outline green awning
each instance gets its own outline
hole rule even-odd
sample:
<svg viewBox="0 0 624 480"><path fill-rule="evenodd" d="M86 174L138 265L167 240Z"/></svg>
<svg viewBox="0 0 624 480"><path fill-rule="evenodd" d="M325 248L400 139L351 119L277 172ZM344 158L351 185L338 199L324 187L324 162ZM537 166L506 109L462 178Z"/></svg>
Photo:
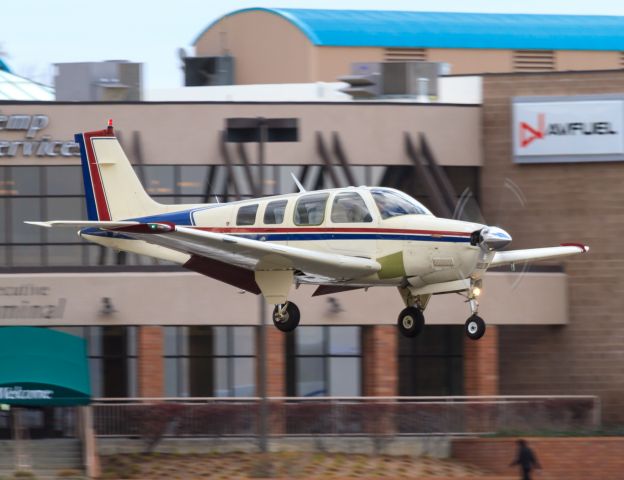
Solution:
<svg viewBox="0 0 624 480"><path fill-rule="evenodd" d="M2 327L0 331L0 404L50 406L84 405L89 403L91 396L86 341L76 336L44 328L28 327Z"/></svg>

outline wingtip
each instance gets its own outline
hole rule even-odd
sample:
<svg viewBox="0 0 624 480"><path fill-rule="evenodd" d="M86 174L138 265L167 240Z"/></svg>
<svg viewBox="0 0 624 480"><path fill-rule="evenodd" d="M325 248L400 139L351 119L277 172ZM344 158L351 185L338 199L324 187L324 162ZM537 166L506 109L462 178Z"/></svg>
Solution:
<svg viewBox="0 0 624 480"><path fill-rule="evenodd" d="M576 247L580 249L581 249L582 253L586 253L589 252L590 248L589 246L579 243L563 243L559 246L569 246Z"/></svg>
<svg viewBox="0 0 624 480"><path fill-rule="evenodd" d="M33 221L24 221L25 225L26 224L43 227L48 228L49 228L52 226L49 222Z"/></svg>

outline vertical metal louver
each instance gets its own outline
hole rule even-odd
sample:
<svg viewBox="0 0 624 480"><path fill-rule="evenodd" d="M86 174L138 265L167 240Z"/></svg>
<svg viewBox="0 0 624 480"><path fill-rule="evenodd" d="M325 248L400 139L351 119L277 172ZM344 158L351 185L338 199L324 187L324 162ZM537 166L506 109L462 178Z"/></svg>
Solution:
<svg viewBox="0 0 624 480"><path fill-rule="evenodd" d="M427 49L421 48L386 48L385 51L384 61L389 62L396 62L419 61L427 61Z"/></svg>
<svg viewBox="0 0 624 480"><path fill-rule="evenodd" d="M550 71L555 70L555 58L554 51L550 50L515 50L513 54L513 71L518 72L527 72Z"/></svg>

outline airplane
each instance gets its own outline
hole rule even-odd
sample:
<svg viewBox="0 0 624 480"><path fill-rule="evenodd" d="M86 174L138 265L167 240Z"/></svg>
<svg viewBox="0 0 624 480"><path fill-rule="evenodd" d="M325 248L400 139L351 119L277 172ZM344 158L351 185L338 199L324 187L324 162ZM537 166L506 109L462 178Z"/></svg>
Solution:
<svg viewBox="0 0 624 480"><path fill-rule="evenodd" d="M292 285L309 284L318 286L313 296L378 286L397 287L405 305L397 320L398 328L404 336L413 337L421 333L425 324L424 311L432 295L458 293L465 295L471 314L464 326L466 335L475 341L484 335L486 326L478 311L483 276L489 268L531 261L559 258L589 252L589 246L573 243L553 247L503 251L513 239L503 228L476 223L436 217L424 205L402 192L390 188L365 186L306 191L294 176L300 192L224 203L181 205L164 205L153 200L144 189L115 135L111 119L106 129L75 134L80 150L88 216L86 221L32 221L27 223L39 226L76 228L83 239L118 250L145 255L173 262L191 270L255 294L262 294L268 303L275 305L272 316L274 325L283 332L293 331L300 322L300 309L288 299Z"/></svg>

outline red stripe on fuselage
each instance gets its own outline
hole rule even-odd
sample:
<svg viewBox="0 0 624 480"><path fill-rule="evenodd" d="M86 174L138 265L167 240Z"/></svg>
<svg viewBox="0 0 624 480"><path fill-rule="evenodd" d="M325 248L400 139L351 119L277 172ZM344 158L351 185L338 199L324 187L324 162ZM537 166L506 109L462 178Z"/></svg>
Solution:
<svg viewBox="0 0 624 480"><path fill-rule="evenodd" d="M87 155L89 171L91 178L98 217L99 220L103 221L107 221L111 220L111 217L101 176L100 169L92 144L92 138L103 137L111 137L112 135L108 134L107 130L100 130L102 131L87 132L83 133L84 141Z"/></svg>
<svg viewBox="0 0 624 480"><path fill-rule="evenodd" d="M430 235L439 236L449 236L470 237L471 233L467 232L428 230L399 229L383 228L368 228L364 227L354 228L319 228L315 227L275 228L257 228L215 227L190 227L200 230L218 233L236 233L240 234L249 233L293 233L312 232L335 233L374 233Z"/></svg>

